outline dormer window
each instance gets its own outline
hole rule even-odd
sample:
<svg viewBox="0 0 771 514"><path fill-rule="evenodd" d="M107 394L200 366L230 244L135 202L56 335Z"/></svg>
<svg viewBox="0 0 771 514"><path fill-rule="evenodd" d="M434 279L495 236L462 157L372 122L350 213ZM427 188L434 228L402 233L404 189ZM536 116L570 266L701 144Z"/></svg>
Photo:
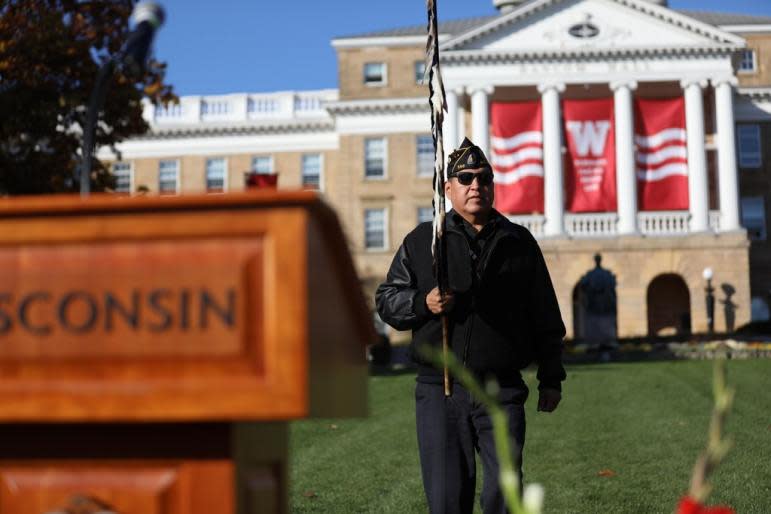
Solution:
<svg viewBox="0 0 771 514"><path fill-rule="evenodd" d="M744 73L753 73L757 71L756 56L756 52L752 49L746 49L741 51L739 65L739 72Z"/></svg>
<svg viewBox="0 0 771 514"><path fill-rule="evenodd" d="M366 85L373 86L385 85L387 80L387 68L385 63L379 62L374 63L364 63L364 82Z"/></svg>

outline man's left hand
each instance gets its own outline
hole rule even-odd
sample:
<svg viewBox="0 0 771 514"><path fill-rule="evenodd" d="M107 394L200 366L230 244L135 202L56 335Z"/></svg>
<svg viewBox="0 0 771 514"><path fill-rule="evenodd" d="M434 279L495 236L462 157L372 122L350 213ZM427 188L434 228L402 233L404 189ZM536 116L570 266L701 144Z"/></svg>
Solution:
<svg viewBox="0 0 771 514"><path fill-rule="evenodd" d="M561 398L561 392L555 389L549 388L544 388L539 390L539 397L537 411L550 412L555 410L560 402Z"/></svg>

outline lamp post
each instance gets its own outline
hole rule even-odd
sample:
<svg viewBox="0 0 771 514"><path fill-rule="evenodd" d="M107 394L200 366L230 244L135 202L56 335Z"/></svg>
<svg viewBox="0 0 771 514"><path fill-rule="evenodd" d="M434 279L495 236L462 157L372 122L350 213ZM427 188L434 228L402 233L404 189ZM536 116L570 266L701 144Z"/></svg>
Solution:
<svg viewBox="0 0 771 514"><path fill-rule="evenodd" d="M96 130L99 114L104 105L110 79L116 68L120 68L126 75L139 78L144 71L147 59L156 29L162 25L165 19L165 12L161 6L150 2L142 2L135 6L131 18L137 26L129 36L123 48L109 60L100 67L89 101L83 133L82 159L79 172L80 190L82 196L88 196L90 192L90 178L92 167L92 159L95 148L96 136Z"/></svg>
<svg viewBox="0 0 771 514"><path fill-rule="evenodd" d="M705 288L705 296L708 328L708 332L711 336L714 331L714 314L715 304L714 289L712 286L711 281L713 277L713 272L712 268L708 267L703 270L703 277L706 281L707 284Z"/></svg>

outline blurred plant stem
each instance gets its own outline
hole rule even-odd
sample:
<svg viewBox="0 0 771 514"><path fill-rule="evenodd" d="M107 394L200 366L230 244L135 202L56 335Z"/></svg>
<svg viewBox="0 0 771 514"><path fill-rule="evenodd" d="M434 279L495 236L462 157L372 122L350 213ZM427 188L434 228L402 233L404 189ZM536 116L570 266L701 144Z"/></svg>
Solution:
<svg viewBox="0 0 771 514"><path fill-rule="evenodd" d="M531 498L532 505L525 506L520 499L519 490L519 479L513 463L508 423L507 418L497 399L500 385L494 380L487 381L484 389L469 371L455 357L452 353L448 353L445 360L442 350L424 345L418 350L421 355L432 363L438 369L442 369L446 365L452 377L460 382L470 393L475 399L483 404L491 417L495 447L500 469L499 480L506 505L511 514L540 514L543 497L542 488L536 484L531 492L526 490L525 499Z"/></svg>
<svg viewBox="0 0 771 514"><path fill-rule="evenodd" d="M697 460L694 468L689 491L689 496L700 503L704 503L712 491L712 485L709 481L709 477L724 459L726 455L733 445L731 437L724 437L723 432L726 418L731 408L734 396L734 389L726 386L726 368L725 359L715 359L714 368L713 385L714 405L711 416L707 446Z"/></svg>

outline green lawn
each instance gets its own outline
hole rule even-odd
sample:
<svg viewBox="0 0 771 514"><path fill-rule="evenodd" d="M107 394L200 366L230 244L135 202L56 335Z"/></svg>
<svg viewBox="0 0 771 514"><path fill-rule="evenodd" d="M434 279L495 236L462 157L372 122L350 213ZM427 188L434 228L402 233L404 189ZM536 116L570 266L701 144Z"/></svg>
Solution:
<svg viewBox="0 0 771 514"><path fill-rule="evenodd" d="M545 513L635 513L671 513L679 497L687 489L693 464L705 442L712 403L711 389L712 363L705 361L677 361L569 366L560 407L552 414L536 413L534 372L525 373L532 394L528 402L528 424L524 466L525 482L539 482L546 487ZM379 376L370 378L370 416L365 419L317 420L293 423L291 434L290 500L292 512L359 513L427 513L421 484L414 426L414 377L410 374L396 376ZM715 491L709 503L728 503L740 514L768 514L771 510L771 360L729 361L728 382L737 389L735 404L726 429L737 445L714 477Z"/></svg>

